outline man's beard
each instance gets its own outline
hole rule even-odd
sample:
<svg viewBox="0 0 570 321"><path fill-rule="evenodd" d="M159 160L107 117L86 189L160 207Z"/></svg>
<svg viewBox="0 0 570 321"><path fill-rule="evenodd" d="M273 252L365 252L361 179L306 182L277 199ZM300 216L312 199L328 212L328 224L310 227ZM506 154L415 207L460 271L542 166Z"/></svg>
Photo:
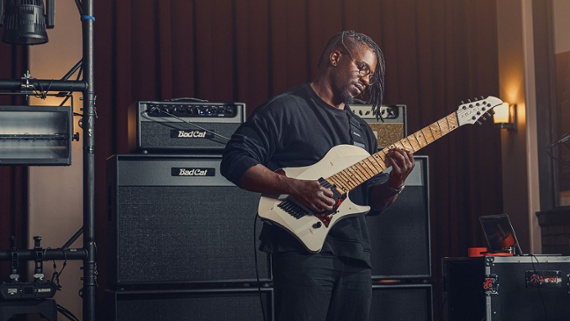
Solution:
<svg viewBox="0 0 570 321"><path fill-rule="evenodd" d="M349 92L346 88L345 90L343 90L341 94L345 104L348 105L352 104L354 102L354 98Z"/></svg>

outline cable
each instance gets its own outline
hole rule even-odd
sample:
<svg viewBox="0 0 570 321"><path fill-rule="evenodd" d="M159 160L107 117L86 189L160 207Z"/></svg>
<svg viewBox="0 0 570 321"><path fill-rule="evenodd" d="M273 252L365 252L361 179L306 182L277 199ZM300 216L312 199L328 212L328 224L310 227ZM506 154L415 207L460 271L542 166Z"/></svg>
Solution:
<svg viewBox="0 0 570 321"><path fill-rule="evenodd" d="M567 146L565 147L570 148L570 133L565 133L565 134L561 136L558 140L551 144L546 148L547 155L549 156L556 161L562 166L570 166L570 162L566 162L566 161L558 157L558 153L553 153L554 151L554 147L556 147L562 145Z"/></svg>
<svg viewBox="0 0 570 321"><path fill-rule="evenodd" d="M187 100L191 101L204 102L209 102L208 100L200 99L201 98L187 97L181 97L177 98L168 99L165 101L173 101L171 102Z"/></svg>
<svg viewBox="0 0 570 321"><path fill-rule="evenodd" d="M53 261L53 266L54 270L52 276L51 282L55 285L57 290L61 290L62 287L60 283L60 277L67 264L67 260L66 253L64 249L62 249L62 252L64 256L64 261L61 269L58 273L57 271L57 267L55 258Z"/></svg>
<svg viewBox="0 0 570 321"><path fill-rule="evenodd" d="M58 304L57 305L57 311L63 315L68 319L74 321L80 321L74 314L62 306Z"/></svg>
<svg viewBox="0 0 570 321"><path fill-rule="evenodd" d="M537 288L543 309L545 317L545 321L549 320L548 316L548 312L541 289L540 283L537 287ZM533 271L537 274L541 276L537 269L536 268L533 261L533 257L535 259L538 265L538 266L540 270L540 263L537 257L533 254L529 254L531 258L531 263Z"/></svg>
<svg viewBox="0 0 570 321"><path fill-rule="evenodd" d="M79 13L81 14L79 15L83 15L82 2L81 4L80 0L75 0L76 5Z"/></svg>
<svg viewBox="0 0 570 321"><path fill-rule="evenodd" d="M42 85L40 81L36 78L30 78L31 80L35 80L37 83L38 88L39 86L39 90L35 89L36 87L37 86L33 86L33 88L34 96L41 99L46 99L47 95L48 91L49 92L54 80L52 79L49 81L47 89L44 90Z"/></svg>
<svg viewBox="0 0 570 321"><path fill-rule="evenodd" d="M189 125L205 131L206 132L219 137L225 140L224 144L228 142L229 138L213 131L207 129L194 123L187 121L182 118L168 112L161 109L158 109L159 112L165 114ZM143 111L140 114L142 117L172 128L175 129L181 129L166 124L158 121L149 116L148 117L148 113Z"/></svg>
<svg viewBox="0 0 570 321"><path fill-rule="evenodd" d="M253 236L253 244L254 256L255 266L257 285L260 303L262 313L263 317L263 320L266 321L266 313L261 288L259 272L258 264L257 245L256 241L257 237L257 221L258 215L257 213L254 217Z"/></svg>

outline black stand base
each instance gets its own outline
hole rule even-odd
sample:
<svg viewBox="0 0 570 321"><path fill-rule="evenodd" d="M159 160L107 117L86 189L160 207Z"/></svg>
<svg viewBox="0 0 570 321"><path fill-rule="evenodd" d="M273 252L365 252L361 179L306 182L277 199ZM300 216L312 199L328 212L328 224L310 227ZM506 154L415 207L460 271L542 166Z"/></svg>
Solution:
<svg viewBox="0 0 570 321"><path fill-rule="evenodd" d="M24 300L4 301L0 301L0 321L7 321L16 315L27 314L40 314L40 316L49 321L57 321L57 306L55 300L49 299L40 299L38 300Z"/></svg>

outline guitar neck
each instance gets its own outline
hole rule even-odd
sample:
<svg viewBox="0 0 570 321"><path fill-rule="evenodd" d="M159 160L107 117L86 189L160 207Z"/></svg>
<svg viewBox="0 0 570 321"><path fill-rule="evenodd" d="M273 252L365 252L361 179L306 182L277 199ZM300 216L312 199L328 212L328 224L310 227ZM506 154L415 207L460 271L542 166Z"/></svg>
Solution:
<svg viewBox="0 0 570 321"><path fill-rule="evenodd" d="M325 179L331 184L335 186L339 193L343 194L349 192L369 179L390 167L386 156L391 148L400 148L416 152L447 134L460 127L456 112L447 116L387 147L379 151L331 176Z"/></svg>

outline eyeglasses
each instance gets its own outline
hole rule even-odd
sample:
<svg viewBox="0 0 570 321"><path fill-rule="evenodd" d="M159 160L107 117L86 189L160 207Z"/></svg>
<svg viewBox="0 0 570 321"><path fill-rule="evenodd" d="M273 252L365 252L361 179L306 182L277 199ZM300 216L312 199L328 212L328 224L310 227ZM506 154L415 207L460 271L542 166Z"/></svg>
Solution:
<svg viewBox="0 0 570 321"><path fill-rule="evenodd" d="M345 47L345 50L340 50L341 53L346 54L351 58L358 70L358 73L360 77L369 77L368 86L372 85L373 84L377 81L377 79L374 74L371 70L368 64L362 61L354 59L348 48Z"/></svg>
<svg viewBox="0 0 570 321"><path fill-rule="evenodd" d="M374 74L371 70L369 66L364 62L357 60L353 58L353 61L356 66L358 70L358 73L360 77L369 77L369 84L367 85L371 85L376 82L376 78Z"/></svg>

